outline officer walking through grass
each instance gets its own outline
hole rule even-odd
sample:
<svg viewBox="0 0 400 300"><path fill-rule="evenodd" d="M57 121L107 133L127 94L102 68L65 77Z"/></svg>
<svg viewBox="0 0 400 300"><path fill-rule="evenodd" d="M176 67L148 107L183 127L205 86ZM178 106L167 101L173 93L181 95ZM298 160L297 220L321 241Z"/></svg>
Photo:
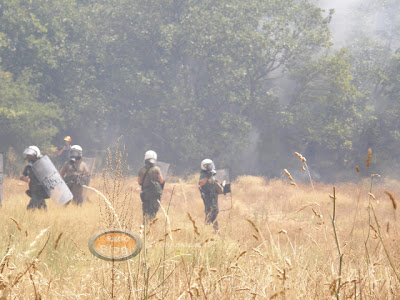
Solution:
<svg viewBox="0 0 400 300"><path fill-rule="evenodd" d="M199 181L199 188L205 207L205 220L207 224L213 224L214 229L217 231L219 230L217 218L219 212L218 203L218 194L223 193L223 189L221 185L216 181L214 177L216 173L215 169L215 165L211 159L204 159L201 163L201 169Z"/></svg>
<svg viewBox="0 0 400 300"><path fill-rule="evenodd" d="M142 189L140 196L142 202L143 218L149 221L155 218L160 206L159 202L163 191L164 181L160 168L155 165L157 158L157 154L154 150L150 150L145 153L144 162L145 160L145 165L140 170L138 174L138 182Z"/></svg>
<svg viewBox="0 0 400 300"><path fill-rule="evenodd" d="M29 183L29 190L26 191L26 194L31 198L29 203L27 207L28 210L36 208L40 209L42 208L47 210L47 206L45 200L45 199L49 197L44 187L40 182L33 171L32 167L33 163L37 162L42 157L39 148L35 146L30 146L25 149L23 153L24 159L28 161L27 165L20 176L19 179L25 182Z"/></svg>
<svg viewBox="0 0 400 300"><path fill-rule="evenodd" d="M83 150L81 146L77 145L72 145L69 154L69 160L65 162L60 172L61 177L63 177L73 196L73 202L78 205L81 206L84 201L83 196L83 189L82 185L88 185L90 172L88 167L86 163L82 161L82 154Z"/></svg>

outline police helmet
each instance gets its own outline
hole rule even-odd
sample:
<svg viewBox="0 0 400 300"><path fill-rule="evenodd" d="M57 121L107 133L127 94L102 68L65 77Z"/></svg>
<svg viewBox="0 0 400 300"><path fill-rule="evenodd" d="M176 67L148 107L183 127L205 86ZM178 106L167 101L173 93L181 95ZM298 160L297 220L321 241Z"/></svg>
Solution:
<svg viewBox="0 0 400 300"><path fill-rule="evenodd" d="M37 158L41 157L40 156L40 151L38 147L36 146L30 146L24 150L23 155L25 159L27 159L29 155L30 156Z"/></svg>
<svg viewBox="0 0 400 300"><path fill-rule="evenodd" d="M215 170L215 166L213 161L210 159L204 159L201 163L201 169L204 170L210 171Z"/></svg>
<svg viewBox="0 0 400 300"><path fill-rule="evenodd" d="M156 152L152 150L147 150L149 151L146 151L144 158L145 161L149 161L151 163L155 163L157 159L157 154Z"/></svg>
<svg viewBox="0 0 400 300"><path fill-rule="evenodd" d="M72 159L72 157L76 158L80 158L82 157L82 153L83 151L81 146L77 145L72 145L70 151L69 155Z"/></svg>

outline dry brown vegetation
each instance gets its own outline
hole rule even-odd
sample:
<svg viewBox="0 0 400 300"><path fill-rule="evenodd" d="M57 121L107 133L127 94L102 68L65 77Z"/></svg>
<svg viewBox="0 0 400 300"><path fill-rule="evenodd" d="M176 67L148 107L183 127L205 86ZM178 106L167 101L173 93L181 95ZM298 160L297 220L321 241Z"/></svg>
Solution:
<svg viewBox="0 0 400 300"><path fill-rule="evenodd" d="M339 239L336 245L331 219L333 212L332 186L315 183L290 185L288 180L273 180L268 182L261 177L241 176L232 184L233 208L219 213L220 234L215 234L211 226L204 225L204 208L197 187L197 174L185 181L181 180L167 184L161 203L169 217L169 223L161 209L158 214L158 219L146 228L146 251L127 262L111 263L94 258L87 247L88 240L93 233L111 225L105 213L108 208L96 193L88 191L88 201L80 208L75 206L57 207L48 201L49 211L26 211L27 197L24 193L27 185L14 179L5 179L5 200L0 212L0 299L200 299L328 299L338 297L342 299L399 299L400 291L397 275L400 259L398 238L399 228L395 203L400 194L398 182L376 178L371 190L371 178L361 179L359 184L342 184L336 186L335 228ZM136 178L129 178L119 185L118 199L113 199L117 215L123 216L124 226L144 238L144 231L141 225L141 206ZM223 194L220 198L220 209L228 209L232 203ZM104 180L100 177L91 181L93 186L104 192ZM343 256L340 267L338 248ZM339 267L342 275L339 282Z"/></svg>

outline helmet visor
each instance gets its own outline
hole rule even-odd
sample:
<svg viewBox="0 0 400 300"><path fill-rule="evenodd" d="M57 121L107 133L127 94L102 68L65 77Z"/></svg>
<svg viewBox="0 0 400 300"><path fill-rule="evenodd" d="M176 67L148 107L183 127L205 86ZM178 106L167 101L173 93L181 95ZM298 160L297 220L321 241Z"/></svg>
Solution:
<svg viewBox="0 0 400 300"><path fill-rule="evenodd" d="M70 150L70 151L69 155L71 159L73 157L76 158L81 157L82 153L80 151L76 150Z"/></svg>
<svg viewBox="0 0 400 300"><path fill-rule="evenodd" d="M28 148L24 150L23 155L25 159L29 156L33 156L34 157L36 156L36 152L32 149L30 148Z"/></svg>

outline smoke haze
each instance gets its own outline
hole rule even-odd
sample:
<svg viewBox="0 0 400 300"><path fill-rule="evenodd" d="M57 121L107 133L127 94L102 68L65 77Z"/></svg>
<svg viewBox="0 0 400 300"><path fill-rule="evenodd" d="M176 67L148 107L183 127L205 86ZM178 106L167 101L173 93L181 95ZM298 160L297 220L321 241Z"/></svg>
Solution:
<svg viewBox="0 0 400 300"><path fill-rule="evenodd" d="M334 9L334 14L330 26L333 38L334 48L346 47L363 34L376 39L388 41L391 47L399 47L398 39L399 35L395 28L395 23L399 21L398 12L392 10L390 4L374 0L338 0L334 1L328 0L321 0L319 6L327 11Z"/></svg>

